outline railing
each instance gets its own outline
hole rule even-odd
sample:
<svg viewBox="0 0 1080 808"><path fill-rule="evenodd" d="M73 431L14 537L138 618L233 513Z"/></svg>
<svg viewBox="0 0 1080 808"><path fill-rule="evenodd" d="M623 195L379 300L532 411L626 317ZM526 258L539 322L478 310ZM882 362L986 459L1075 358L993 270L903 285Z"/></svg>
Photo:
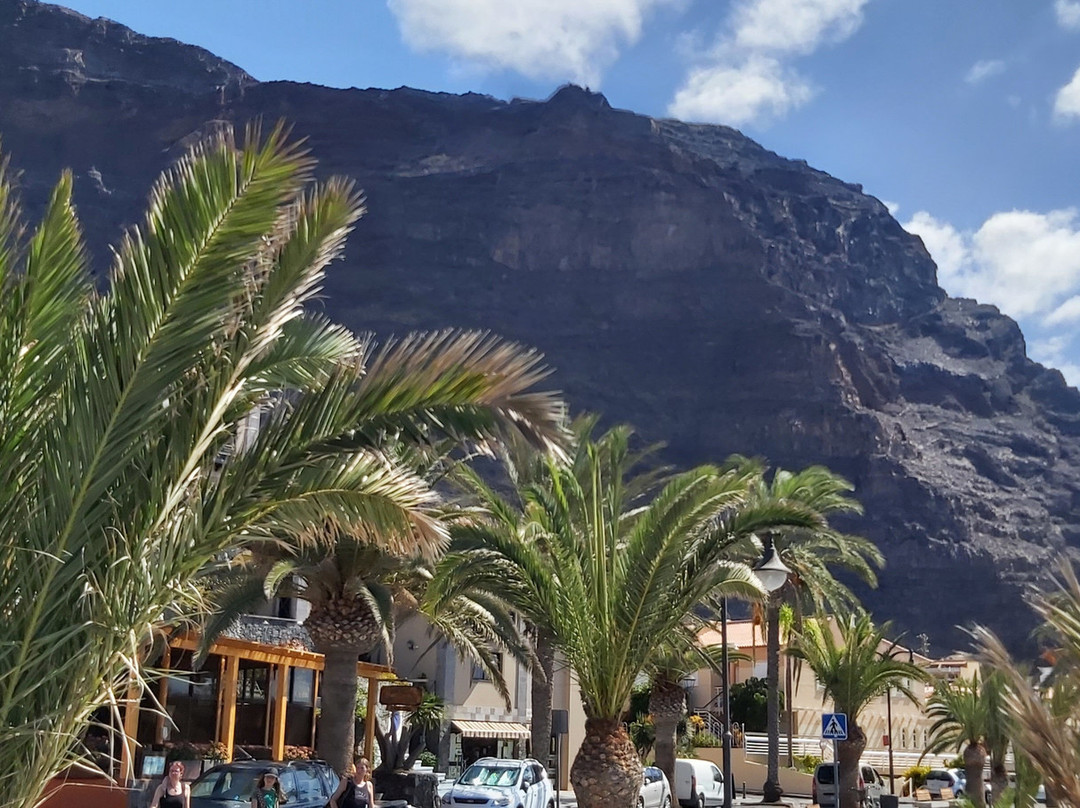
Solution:
<svg viewBox="0 0 1080 808"><path fill-rule="evenodd" d="M941 767L948 760L952 759L955 755L923 755L915 751L893 751L894 771L898 774L922 761L922 765ZM814 736L794 736L792 740L792 754L798 756L813 755L831 758L831 743L827 748L827 754L823 755L822 738ZM765 733L744 733L744 751L746 755L767 756L768 738ZM861 757L863 762L874 767L880 773L887 773L889 754L888 749L866 749ZM782 763L786 760L788 753L788 738L782 733L779 739L780 758Z"/></svg>
<svg viewBox="0 0 1080 808"><path fill-rule="evenodd" d="M716 737L722 739L724 730L723 725L718 716L707 710L695 710L693 714L704 720L705 724L705 731L710 733Z"/></svg>

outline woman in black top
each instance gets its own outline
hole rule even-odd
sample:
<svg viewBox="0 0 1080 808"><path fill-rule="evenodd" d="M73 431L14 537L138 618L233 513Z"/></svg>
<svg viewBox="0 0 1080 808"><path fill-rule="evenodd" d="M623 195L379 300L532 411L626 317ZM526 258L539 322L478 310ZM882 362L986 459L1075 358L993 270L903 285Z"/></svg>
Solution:
<svg viewBox="0 0 1080 808"><path fill-rule="evenodd" d="M153 808L190 808L190 785L182 780L185 771L183 763L179 761L174 761L169 764L166 776L156 790L150 803Z"/></svg>

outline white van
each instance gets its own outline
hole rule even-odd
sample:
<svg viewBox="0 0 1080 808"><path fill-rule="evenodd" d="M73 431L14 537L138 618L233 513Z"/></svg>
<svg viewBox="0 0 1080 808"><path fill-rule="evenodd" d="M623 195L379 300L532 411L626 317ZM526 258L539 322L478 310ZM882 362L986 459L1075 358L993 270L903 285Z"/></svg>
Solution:
<svg viewBox="0 0 1080 808"><path fill-rule="evenodd" d="M705 806L722 806L724 801L724 788L723 775L717 766L709 761L694 759L677 759L675 769L675 791L678 802L687 808L705 808Z"/></svg>

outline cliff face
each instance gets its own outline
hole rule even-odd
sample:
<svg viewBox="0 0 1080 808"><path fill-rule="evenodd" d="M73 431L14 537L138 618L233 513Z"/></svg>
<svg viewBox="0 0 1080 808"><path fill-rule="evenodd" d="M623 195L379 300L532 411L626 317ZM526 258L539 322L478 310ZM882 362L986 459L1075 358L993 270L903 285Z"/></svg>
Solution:
<svg viewBox="0 0 1080 808"><path fill-rule="evenodd" d="M925 632L939 648L967 644L955 624L984 621L1019 645L1031 624L1020 595L1055 555L1080 543L1074 504L1080 497L1080 397L1057 373L1029 361L1018 326L992 307L945 297L925 248L858 187L768 152L730 128L659 121L610 108L603 97L570 86L543 103L396 90L343 91L289 83L260 83L209 53L24 0L0 8L0 135L23 175L23 197L37 211L62 167L73 167L80 211L101 267L122 224L136 220L153 177L195 138L224 121L288 119L309 142L323 173L354 176L366 190L370 209L350 243L348 260L330 273L325 308L351 328L386 334L448 326L486 328L544 350L574 408L633 423L649 440L668 440L670 461L682 464L721 459L733 452L760 455L789 469L821 462L853 480L867 515L844 526L874 538L889 559L879 589L864 596L875 613L915 633Z"/></svg>

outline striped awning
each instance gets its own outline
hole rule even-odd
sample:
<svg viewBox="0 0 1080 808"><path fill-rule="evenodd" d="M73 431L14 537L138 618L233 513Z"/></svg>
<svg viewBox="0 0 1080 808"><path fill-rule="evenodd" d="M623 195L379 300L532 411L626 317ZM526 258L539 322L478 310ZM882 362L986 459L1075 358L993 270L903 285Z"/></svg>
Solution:
<svg viewBox="0 0 1080 808"><path fill-rule="evenodd" d="M527 739L532 735L529 726L523 723L499 721L485 721L453 720L452 725L463 737L482 738L518 738Z"/></svg>

